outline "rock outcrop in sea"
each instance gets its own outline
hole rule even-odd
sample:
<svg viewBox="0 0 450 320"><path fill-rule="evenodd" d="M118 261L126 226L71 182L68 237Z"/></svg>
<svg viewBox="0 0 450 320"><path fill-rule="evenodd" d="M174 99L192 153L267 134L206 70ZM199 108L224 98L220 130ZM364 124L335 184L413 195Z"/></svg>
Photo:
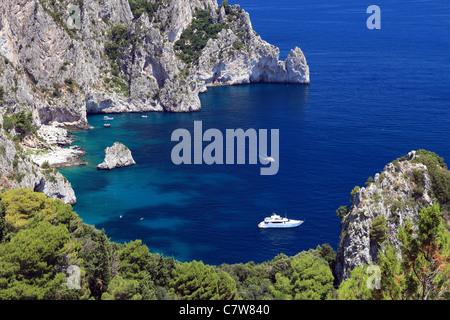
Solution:
<svg viewBox="0 0 450 320"><path fill-rule="evenodd" d="M390 243L394 248L399 248L400 242L397 236L399 228L403 227L406 221L415 222L421 209L430 206L436 201L433 196L429 168L421 161L426 151L412 151L406 156L387 164L382 172L375 175L372 181L368 181L365 187L356 187L352 193L352 206L346 215L342 217L340 241L337 252L336 275L339 282L347 279L350 275L350 271L356 267L377 262L378 251L384 249L386 243ZM384 222L386 229L386 238L380 244L374 237L372 231L376 219ZM445 170L441 167L436 170Z"/></svg>
<svg viewBox="0 0 450 320"><path fill-rule="evenodd" d="M135 165L136 163L133 158L131 152L128 147L119 142L115 142L113 146L105 148L105 159L101 164L97 165L97 169L102 170L111 170L117 168Z"/></svg>

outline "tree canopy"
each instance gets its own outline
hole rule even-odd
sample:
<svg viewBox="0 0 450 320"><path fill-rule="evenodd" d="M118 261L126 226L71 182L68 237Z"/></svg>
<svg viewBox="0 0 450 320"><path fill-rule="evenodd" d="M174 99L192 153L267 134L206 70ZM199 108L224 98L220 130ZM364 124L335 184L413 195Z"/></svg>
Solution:
<svg viewBox="0 0 450 320"><path fill-rule="evenodd" d="M333 287L334 282L333 271L337 255L330 245L326 244L291 256L280 254L268 261L261 263L248 262L215 266L205 264L201 261L181 262L151 251L140 239L122 244L109 241L104 231L83 223L71 206L27 189L17 189L4 192L0 196L0 299L81 299L126 300L157 299L205 300L254 299L301 300L348 299L449 299L449 233L445 227L438 204L421 210L417 223L407 222L399 231L400 246L394 248L388 243L383 242L379 252L377 265L380 271L380 289L369 288L367 282L370 276L368 266L358 267L351 271L351 276L337 288ZM76 288L70 287L68 283L71 267L76 267ZM376 227L375 236L378 240L383 239L383 233Z"/></svg>

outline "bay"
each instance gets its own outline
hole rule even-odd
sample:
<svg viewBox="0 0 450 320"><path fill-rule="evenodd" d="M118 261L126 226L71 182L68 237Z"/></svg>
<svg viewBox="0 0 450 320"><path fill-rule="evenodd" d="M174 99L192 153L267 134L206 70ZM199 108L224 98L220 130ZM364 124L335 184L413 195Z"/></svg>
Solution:
<svg viewBox="0 0 450 320"><path fill-rule="evenodd" d="M209 88L208 93L201 94L202 109L198 112L178 114L148 113L146 119L139 114L115 114L110 128L103 128L103 115L89 115L88 120L94 129L76 133L77 141L87 152L88 166L60 170L73 185L78 201L74 208L84 221L103 229L112 241L125 242L142 239L152 252L159 252L183 261L198 260L213 264L268 260L280 253L292 255L328 242L335 250L339 240L340 226L335 211L339 206L349 204L350 192L355 185L363 186L367 178L382 170L387 163L413 150L424 148L435 152L449 161L450 157L450 36L450 4L442 1L377 1L383 13L381 30L366 29L366 9L371 3L349 1L301 0L270 1L240 0L228 3L239 3L250 15L254 29L267 41L279 47L282 60L296 44L304 51L311 71L311 85L259 84ZM185 128L193 132L193 121L202 121L203 128L232 129L280 129L280 158L278 174L271 176L260 176L259 165L173 165L170 156L174 144L170 139L174 129ZM103 160L105 148L112 145L117 140L130 148L137 165L110 171L98 171L95 166ZM260 230L256 224L273 212L306 221L301 227L287 230Z"/></svg>

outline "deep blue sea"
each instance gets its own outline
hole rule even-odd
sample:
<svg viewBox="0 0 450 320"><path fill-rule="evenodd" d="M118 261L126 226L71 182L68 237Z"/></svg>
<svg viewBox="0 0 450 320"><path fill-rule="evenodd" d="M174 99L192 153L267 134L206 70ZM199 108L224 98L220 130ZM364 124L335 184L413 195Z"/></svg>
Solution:
<svg viewBox="0 0 450 320"><path fill-rule="evenodd" d="M88 166L61 170L74 187L78 201L74 208L84 221L104 230L113 241L126 242L141 239L153 251L184 261L197 259L209 264L267 261L280 253L292 255L328 242L335 250L339 242L340 226L335 211L339 206L349 204L350 192L355 185L363 185L367 178L382 170L386 164L412 150L424 148L435 152L450 162L450 2L442 0L403 1L303 0L270 1L262 0L229 0L230 4L238 3L250 14L254 29L267 41L279 47L283 60L292 47L299 46L304 52L311 70L311 85L258 84L210 88L206 94L201 94L202 110L194 113L176 114L148 113L148 118L142 118L140 114L116 114L109 129L103 128L103 115L92 115L87 118L94 129L76 133L77 143L87 151ZM172 130L182 127L192 131L195 120L203 121L203 129L279 129L280 137L279 172L271 177L259 175L260 165L173 165L170 152L176 143L171 141ZM110 171L97 171L96 165L103 161L105 147L113 145L114 141L120 141L130 148L137 165ZM306 222L300 227L286 230L260 230L256 224L273 212ZM373 3L381 7L381 30L368 30L366 8Z"/></svg>

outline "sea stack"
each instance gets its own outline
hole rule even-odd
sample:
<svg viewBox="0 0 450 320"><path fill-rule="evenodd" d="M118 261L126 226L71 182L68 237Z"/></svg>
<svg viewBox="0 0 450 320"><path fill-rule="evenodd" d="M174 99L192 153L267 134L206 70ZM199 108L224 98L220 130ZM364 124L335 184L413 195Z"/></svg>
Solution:
<svg viewBox="0 0 450 320"><path fill-rule="evenodd" d="M105 157L104 162L98 165L96 169L103 170L111 170L117 168L135 165L136 163L133 158L131 152L128 147L119 142L115 142L113 146L105 148Z"/></svg>

